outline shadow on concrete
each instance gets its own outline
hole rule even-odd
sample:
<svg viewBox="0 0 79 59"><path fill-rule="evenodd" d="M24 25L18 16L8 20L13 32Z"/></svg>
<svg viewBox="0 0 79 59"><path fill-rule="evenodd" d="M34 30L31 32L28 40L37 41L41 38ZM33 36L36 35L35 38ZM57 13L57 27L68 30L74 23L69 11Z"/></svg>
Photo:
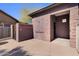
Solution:
<svg viewBox="0 0 79 59"><path fill-rule="evenodd" d="M8 52L2 55L3 56L33 56L30 54L28 54L28 52L23 50L22 47L17 47ZM0 51L3 52L5 51Z"/></svg>
<svg viewBox="0 0 79 59"><path fill-rule="evenodd" d="M12 38L9 37L4 38L0 39L0 41L10 40Z"/></svg>
<svg viewBox="0 0 79 59"><path fill-rule="evenodd" d="M30 40L34 40L32 39L22 39L24 40L19 40L19 42L29 41Z"/></svg>
<svg viewBox="0 0 79 59"><path fill-rule="evenodd" d="M0 50L0 54L4 53L6 50L4 49L5 50Z"/></svg>
<svg viewBox="0 0 79 59"><path fill-rule="evenodd" d="M3 45L9 43L7 42L0 42L0 45Z"/></svg>

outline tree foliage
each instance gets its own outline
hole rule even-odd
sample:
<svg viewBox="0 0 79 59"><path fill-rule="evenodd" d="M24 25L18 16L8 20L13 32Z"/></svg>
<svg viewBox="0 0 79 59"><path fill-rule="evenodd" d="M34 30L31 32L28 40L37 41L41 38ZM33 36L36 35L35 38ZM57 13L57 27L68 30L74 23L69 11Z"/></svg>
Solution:
<svg viewBox="0 0 79 59"><path fill-rule="evenodd" d="M29 16L28 15L29 11L25 9L24 8L21 12L21 16L19 21L22 23L27 23L28 24L32 23L32 18Z"/></svg>

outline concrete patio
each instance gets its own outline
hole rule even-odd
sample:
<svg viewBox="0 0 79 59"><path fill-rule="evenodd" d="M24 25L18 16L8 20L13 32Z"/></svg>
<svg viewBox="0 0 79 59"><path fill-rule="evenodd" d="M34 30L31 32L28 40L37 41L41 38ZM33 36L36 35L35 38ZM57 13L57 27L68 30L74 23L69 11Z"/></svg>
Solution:
<svg viewBox="0 0 79 59"><path fill-rule="evenodd" d="M68 44L68 40L67 43L64 43L63 40L61 40L57 39L51 42L43 41L44 40L32 39L20 42L18 42L12 39L8 39L10 40L6 40L0 41L0 55L5 56L78 56L79 54L78 54L76 49L75 48L71 48Z"/></svg>

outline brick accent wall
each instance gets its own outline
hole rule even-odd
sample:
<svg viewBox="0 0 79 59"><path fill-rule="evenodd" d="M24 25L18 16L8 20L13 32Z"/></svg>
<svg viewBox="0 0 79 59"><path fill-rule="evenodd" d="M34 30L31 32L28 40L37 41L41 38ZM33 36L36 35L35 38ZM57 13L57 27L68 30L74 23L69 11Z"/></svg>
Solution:
<svg viewBox="0 0 79 59"><path fill-rule="evenodd" d="M35 39L39 39L43 40L50 41L50 16L49 15L45 15L43 16L37 17L32 20L34 33L34 37Z"/></svg>
<svg viewBox="0 0 79 59"><path fill-rule="evenodd" d="M78 17L78 6L74 6L76 7L72 7L70 10L70 43L71 47L76 47L76 29Z"/></svg>

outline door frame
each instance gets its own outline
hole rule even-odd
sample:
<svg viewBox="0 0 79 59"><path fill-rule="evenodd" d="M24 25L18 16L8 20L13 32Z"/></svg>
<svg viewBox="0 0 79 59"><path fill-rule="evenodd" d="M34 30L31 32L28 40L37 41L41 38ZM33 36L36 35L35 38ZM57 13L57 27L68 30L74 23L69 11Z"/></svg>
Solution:
<svg viewBox="0 0 79 59"><path fill-rule="evenodd" d="M69 12L68 14L60 15L61 16L56 16L56 20L57 20L57 17L63 17L64 15L65 18L68 17L67 22L68 20L67 26L68 24L68 38L67 36L66 39L70 39L70 36L69 31L70 33L69 27L70 29L69 22L70 22L69 19ZM56 21L54 23L54 38L56 38L57 37L56 34ZM64 38L66 37L59 37L60 38Z"/></svg>
<svg viewBox="0 0 79 59"><path fill-rule="evenodd" d="M62 13L61 11L60 13L56 13L56 14L50 15L50 38L51 40L50 41L52 41L55 40L55 24L54 23L56 19L56 17L61 15L69 14L69 39L70 39L70 11L68 10L68 11L63 11L67 13ZM52 16L54 16L55 17L53 22L53 19ZM54 25L52 26L52 24ZM53 34L53 37L52 37ZM53 27L53 28L52 28ZM52 30L53 30L53 31ZM52 33L53 32L53 33Z"/></svg>

